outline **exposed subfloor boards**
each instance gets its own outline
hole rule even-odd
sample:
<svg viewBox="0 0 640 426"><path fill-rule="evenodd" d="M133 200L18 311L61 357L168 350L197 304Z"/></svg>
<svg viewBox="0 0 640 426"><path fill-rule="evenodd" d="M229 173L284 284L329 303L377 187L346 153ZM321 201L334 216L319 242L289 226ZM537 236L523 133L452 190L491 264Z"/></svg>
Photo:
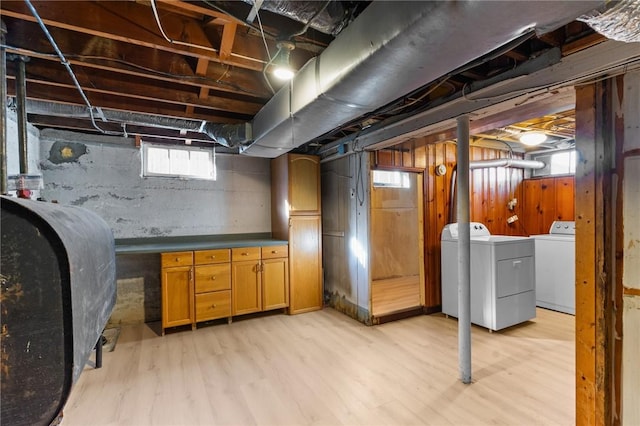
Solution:
<svg viewBox="0 0 640 426"><path fill-rule="evenodd" d="M95 370L88 366L73 389L64 411L64 425L316 425L374 425L445 424L565 425L574 424L574 317L538 308L536 320L498 332L472 326L473 384L464 386L458 378L456 320L439 314L415 317L371 327L367 327L330 308L297 316L273 315L205 326L194 331L186 330L161 336L149 325L123 327L114 352L103 354L103 368Z"/></svg>

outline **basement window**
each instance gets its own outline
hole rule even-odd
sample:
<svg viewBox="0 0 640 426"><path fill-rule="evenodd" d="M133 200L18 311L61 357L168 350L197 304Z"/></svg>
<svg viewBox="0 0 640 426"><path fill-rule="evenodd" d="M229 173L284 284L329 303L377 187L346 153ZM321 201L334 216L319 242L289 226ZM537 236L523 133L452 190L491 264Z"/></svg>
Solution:
<svg viewBox="0 0 640 426"><path fill-rule="evenodd" d="M142 143L142 175L145 177L174 177L188 179L197 179L216 180L215 150L211 148L176 146L168 147L166 146Z"/></svg>
<svg viewBox="0 0 640 426"><path fill-rule="evenodd" d="M372 177L373 186L376 187L404 188L410 188L410 180L408 172L393 171L383 170L373 170Z"/></svg>
<svg viewBox="0 0 640 426"><path fill-rule="evenodd" d="M563 175L574 175L576 168L576 150L564 150L554 152L546 153L532 154L531 159L545 162L545 168L534 170L532 172L533 177L537 177Z"/></svg>

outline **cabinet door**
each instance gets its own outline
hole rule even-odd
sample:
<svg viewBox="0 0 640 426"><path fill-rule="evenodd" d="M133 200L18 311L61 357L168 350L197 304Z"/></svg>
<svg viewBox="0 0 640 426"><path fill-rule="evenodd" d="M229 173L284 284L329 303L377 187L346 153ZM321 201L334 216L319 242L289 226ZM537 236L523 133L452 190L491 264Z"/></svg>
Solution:
<svg viewBox="0 0 640 426"><path fill-rule="evenodd" d="M183 267L165 268L162 269L162 310L163 308L162 323L163 329L169 327L194 323L194 307L193 303L194 299L192 272L192 266L181 266Z"/></svg>
<svg viewBox="0 0 640 426"><path fill-rule="evenodd" d="M320 215L320 166L319 157L306 155L289 154L289 205L291 214L303 214Z"/></svg>
<svg viewBox="0 0 640 426"><path fill-rule="evenodd" d="M322 278L321 220L321 216L297 216L290 218L289 252L290 272L290 313L300 313L315 310L322 308L323 285Z"/></svg>
<svg viewBox="0 0 640 426"><path fill-rule="evenodd" d="M289 297L288 262L287 258L277 258L263 261L262 276L263 291L262 306L263 310L267 310L287 307L289 304Z"/></svg>
<svg viewBox="0 0 640 426"><path fill-rule="evenodd" d="M261 311L262 309L261 278L259 261L248 261L244 262L232 262L232 304L233 308L232 313L234 315L246 314Z"/></svg>

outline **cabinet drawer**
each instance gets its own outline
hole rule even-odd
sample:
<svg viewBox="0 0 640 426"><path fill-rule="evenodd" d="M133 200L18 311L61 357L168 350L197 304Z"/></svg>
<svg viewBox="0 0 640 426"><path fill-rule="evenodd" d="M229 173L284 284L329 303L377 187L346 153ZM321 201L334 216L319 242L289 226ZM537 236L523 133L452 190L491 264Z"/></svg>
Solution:
<svg viewBox="0 0 640 426"><path fill-rule="evenodd" d="M240 261L255 260L259 260L261 251L259 247L246 247L242 248L232 248L232 261L235 262Z"/></svg>
<svg viewBox="0 0 640 426"><path fill-rule="evenodd" d="M197 294L195 298L196 321L204 321L231 316L231 290L225 290L207 293Z"/></svg>
<svg viewBox="0 0 640 426"><path fill-rule="evenodd" d="M288 245L280 245L278 246L266 246L261 248L262 259L283 258L288 257Z"/></svg>
<svg viewBox="0 0 640 426"><path fill-rule="evenodd" d="M224 264L208 265L204 266L200 265L195 267L195 292L199 293L222 290L227 290L231 288L231 278L230 263Z"/></svg>
<svg viewBox="0 0 640 426"><path fill-rule="evenodd" d="M193 252L190 251L186 252L177 252L161 253L161 267L163 268L167 267L182 266L191 266L193 263Z"/></svg>
<svg viewBox="0 0 640 426"><path fill-rule="evenodd" d="M203 250L194 252L194 262L196 265L216 263L224 263L230 261L230 249L216 249L214 250Z"/></svg>

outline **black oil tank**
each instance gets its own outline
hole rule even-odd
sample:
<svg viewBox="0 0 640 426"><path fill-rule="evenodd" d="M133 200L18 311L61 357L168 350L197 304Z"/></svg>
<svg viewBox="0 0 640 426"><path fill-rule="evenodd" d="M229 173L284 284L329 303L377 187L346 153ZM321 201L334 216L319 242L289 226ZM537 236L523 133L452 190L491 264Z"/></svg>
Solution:
<svg viewBox="0 0 640 426"><path fill-rule="evenodd" d="M112 311L116 298L114 241L112 231L103 219L94 213L83 208L2 196L1 200L0 305L1 339L0 343L1 425L48 425L57 420L72 388L83 369Z"/></svg>

